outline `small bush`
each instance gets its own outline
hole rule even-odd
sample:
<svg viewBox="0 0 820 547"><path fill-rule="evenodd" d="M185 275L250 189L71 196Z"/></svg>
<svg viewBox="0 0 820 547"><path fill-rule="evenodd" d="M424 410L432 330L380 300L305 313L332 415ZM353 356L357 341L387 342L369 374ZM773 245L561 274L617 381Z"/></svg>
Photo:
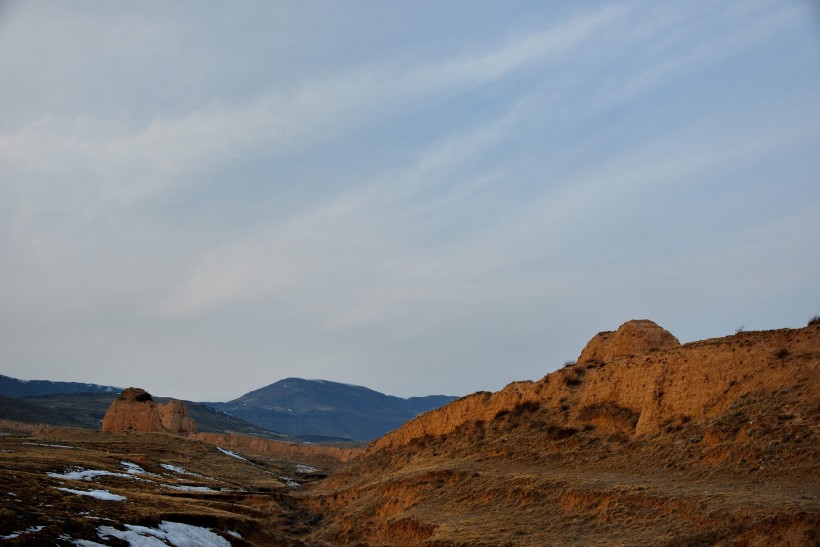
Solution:
<svg viewBox="0 0 820 547"><path fill-rule="evenodd" d="M513 407L512 413L515 417L523 414L527 412L534 412L540 409L541 405L539 401L525 401Z"/></svg>
<svg viewBox="0 0 820 547"><path fill-rule="evenodd" d="M578 433L580 431L574 427L563 427L552 424L547 427L547 434L550 439L555 440L559 440L567 438L572 436Z"/></svg>
<svg viewBox="0 0 820 547"><path fill-rule="evenodd" d="M787 357L789 354L789 352L787 348L784 347L779 349L779 350L775 352L775 358L779 359L783 359Z"/></svg>
<svg viewBox="0 0 820 547"><path fill-rule="evenodd" d="M814 325L820 324L820 314L817 314L810 318L807 325L809 326Z"/></svg>
<svg viewBox="0 0 820 547"><path fill-rule="evenodd" d="M745 332L745 324L741 324L735 331L735 333L738 334Z"/></svg>
<svg viewBox="0 0 820 547"><path fill-rule="evenodd" d="M577 377L566 377L565 376L564 381L566 385L572 387L580 385L582 383L582 379L581 379Z"/></svg>
<svg viewBox="0 0 820 547"><path fill-rule="evenodd" d="M575 365L577 363L573 360L569 360L564 363L563 367L566 368L570 367Z"/></svg>

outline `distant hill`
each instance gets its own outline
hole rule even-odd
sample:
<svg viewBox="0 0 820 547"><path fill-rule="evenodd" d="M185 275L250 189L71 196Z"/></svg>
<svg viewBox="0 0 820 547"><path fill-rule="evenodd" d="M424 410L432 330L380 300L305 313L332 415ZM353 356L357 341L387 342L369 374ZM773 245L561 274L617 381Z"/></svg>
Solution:
<svg viewBox="0 0 820 547"><path fill-rule="evenodd" d="M24 397L41 396L61 394L84 393L110 393L117 394L121 392L123 388L111 386L107 386L85 383L52 381L42 380L22 380L2 375L0 375L0 395L14 398Z"/></svg>
<svg viewBox="0 0 820 547"><path fill-rule="evenodd" d="M87 428L93 427L93 422L90 423L84 412L79 415L61 412L60 410L25 399L0 396L0 419L36 424L46 424L64 427Z"/></svg>
<svg viewBox="0 0 820 547"><path fill-rule="evenodd" d="M122 390L114 387L67 382L33 381L28 382L0 375L0 384L11 393L24 393L26 389L16 389L34 384L28 391L53 391L49 394L34 396L9 396L0 391L0 418L20 422L89 429L99 429L105 412ZM190 415L195 421L199 430L206 432L227 433L231 432L283 440L285 436L247 422L201 403L186 401ZM84 392L72 391L84 388L93 390ZM167 402L167 398L158 397L158 402ZM63 388L67 391L53 393Z"/></svg>
<svg viewBox="0 0 820 547"><path fill-rule="evenodd" d="M308 380L297 378L287 378L244 395L228 403L205 403L248 422L285 434L302 438L313 436L347 438L358 441L372 440L400 426L417 415L439 407L455 399L455 397L438 395L405 399L380 393L364 387L321 380Z"/></svg>
<svg viewBox="0 0 820 547"><path fill-rule="evenodd" d="M246 394L230 402L200 403L185 401L200 431L231 432L274 438L292 437L311 442L368 441L381 436L420 414L447 404L456 397L437 395L404 399L386 395L364 387L320 380L289 378ZM122 388L93 384L37 380L27 381L0 375L0 396L10 400L0 400L0 418L29 423L43 423L60 426L98 429L109 405L122 392ZM161 402L168 399L154 398Z"/></svg>

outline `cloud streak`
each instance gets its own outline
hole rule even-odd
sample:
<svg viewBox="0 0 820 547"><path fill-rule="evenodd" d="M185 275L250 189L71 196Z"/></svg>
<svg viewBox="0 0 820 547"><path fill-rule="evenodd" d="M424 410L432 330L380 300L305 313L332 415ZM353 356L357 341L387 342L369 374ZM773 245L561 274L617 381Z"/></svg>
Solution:
<svg viewBox="0 0 820 547"><path fill-rule="evenodd" d="M608 2L599 8L528 5L526 17L498 18L476 6L476 33L454 31L465 26L445 9L416 20L382 6L379 17L403 21L401 40L362 13L349 20L355 33L330 16L321 32L300 8L276 12L279 34L265 32L265 18L201 14L181 27L151 7L131 13L98 13L93 4L80 6L96 23L61 53L60 62L76 71L46 109L22 97L58 68L24 39L47 32L57 37L76 28L53 23L54 8L19 7L9 12L19 26L3 40L23 53L12 62L0 56L0 75L14 76L0 93L0 102L18 107L0 127L0 325L1 356L12 375L139 385L161 372L167 383L155 391L198 399L222 399L289 375L335 378L405 395L423 394L434 380L440 391L460 394L542 374L575 355L591 333L637 316L651 316L685 340L740 322L779 327L797 302L815 302L817 253L800 246L797 234L816 232L817 168L819 78L810 68L820 56L800 3ZM118 83L94 65L116 66L110 55L130 60L136 76ZM81 100L94 85L123 94L119 108ZM255 51L201 40L239 34L254 37ZM218 380L216 386L186 386L194 371ZM172 61L152 68L151 54L173 50ZM146 51L129 34L155 39ZM765 254L784 267L780 278ZM108 53L93 46L115 39ZM112 33L93 34L96 27L120 29Z"/></svg>

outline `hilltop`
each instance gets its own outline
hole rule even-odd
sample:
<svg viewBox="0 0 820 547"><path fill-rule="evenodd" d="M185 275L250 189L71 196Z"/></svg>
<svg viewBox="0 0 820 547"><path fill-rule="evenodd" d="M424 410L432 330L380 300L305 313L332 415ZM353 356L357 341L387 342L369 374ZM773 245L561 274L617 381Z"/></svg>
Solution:
<svg viewBox="0 0 820 547"><path fill-rule="evenodd" d="M255 390L227 403L206 403L211 406L253 424L294 437L327 437L361 441L369 441L397 428L407 421L422 413L441 406L455 399L451 396L437 395L404 399L384 394L365 387L323 380L309 380L298 378L286 378L262 388Z"/></svg>
<svg viewBox="0 0 820 547"><path fill-rule="evenodd" d="M305 501L322 520L309 540L334 544L521 545L568 544L772 544L811 545L820 541L820 451L817 434L820 423L820 326L743 334L680 345L676 338L650 321L634 321L593 338L576 361L536 382L516 382L496 393L477 393L413 419L399 429L371 443L364 456L333 474L305 496Z"/></svg>
<svg viewBox="0 0 820 547"><path fill-rule="evenodd" d="M92 393L104 393L116 395L122 391L121 387L108 386L89 383L68 382L41 380L21 380L0 374L0 396L16 398L27 397L33 397L62 394Z"/></svg>

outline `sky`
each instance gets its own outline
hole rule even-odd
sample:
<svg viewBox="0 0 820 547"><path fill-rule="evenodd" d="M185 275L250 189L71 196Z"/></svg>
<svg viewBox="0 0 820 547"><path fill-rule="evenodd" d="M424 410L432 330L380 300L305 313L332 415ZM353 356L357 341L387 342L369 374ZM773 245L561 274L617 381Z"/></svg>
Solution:
<svg viewBox="0 0 820 547"><path fill-rule="evenodd" d="M22 379L43 379L141 387L154 394L200 401L225 401L289 376L353 383L398 396L494 391L515 380L538 379L575 358L592 335L634 319L652 319L685 342L751 330L801 327L820 310L820 6L808 0L563 2L559 1L215 1L0 1L0 373Z"/></svg>

